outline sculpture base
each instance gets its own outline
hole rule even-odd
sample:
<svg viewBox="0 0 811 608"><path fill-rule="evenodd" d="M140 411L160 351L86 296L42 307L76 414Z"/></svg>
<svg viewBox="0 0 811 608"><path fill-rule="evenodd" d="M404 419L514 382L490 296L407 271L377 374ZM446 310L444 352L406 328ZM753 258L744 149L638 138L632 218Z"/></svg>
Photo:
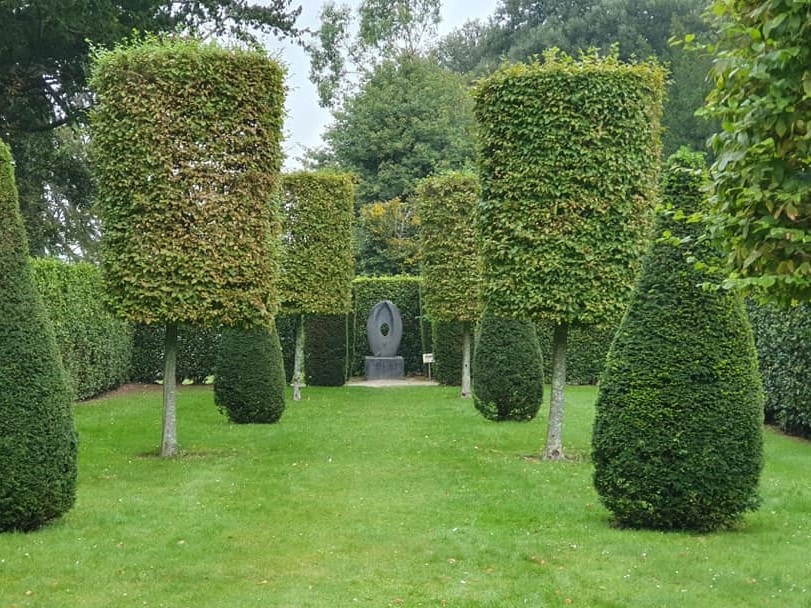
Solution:
<svg viewBox="0 0 811 608"><path fill-rule="evenodd" d="M400 379L404 378L404 360L402 356L390 357L379 357L365 356L365 376L367 380L396 379Z"/></svg>

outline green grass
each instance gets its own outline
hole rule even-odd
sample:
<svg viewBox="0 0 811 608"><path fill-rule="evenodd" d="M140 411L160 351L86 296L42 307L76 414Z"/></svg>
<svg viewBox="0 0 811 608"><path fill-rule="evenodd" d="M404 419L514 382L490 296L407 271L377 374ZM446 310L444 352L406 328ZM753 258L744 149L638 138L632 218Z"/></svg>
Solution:
<svg viewBox="0 0 811 608"><path fill-rule="evenodd" d="M144 390L76 406L76 418L81 438L79 491L76 507L59 522L37 533L0 535L0 607L76 608L124 606L279 608L366 606L541 607L804 607L811 606L811 444L767 432L762 508L736 529L711 535L614 530L591 485L592 468L587 458L595 388L568 388L565 444L576 460L557 464L535 460L545 437L545 411L532 423L488 423L452 388L307 388L302 402L290 403L279 425L233 426L216 410L210 388L182 387L178 400L181 458L163 461L154 456L160 435L161 394Z"/></svg>

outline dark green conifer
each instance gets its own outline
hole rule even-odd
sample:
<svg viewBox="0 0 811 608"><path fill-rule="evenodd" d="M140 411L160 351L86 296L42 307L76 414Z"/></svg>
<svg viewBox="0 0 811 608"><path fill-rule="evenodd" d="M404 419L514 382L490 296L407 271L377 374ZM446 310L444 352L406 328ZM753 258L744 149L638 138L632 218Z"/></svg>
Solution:
<svg viewBox="0 0 811 608"><path fill-rule="evenodd" d="M485 311L480 323L473 362L473 394L475 407L488 419L499 421L509 420L528 421L535 417L541 405L543 394L543 381L541 352L534 325L530 321L497 317Z"/></svg>
<svg viewBox="0 0 811 608"><path fill-rule="evenodd" d="M594 483L602 501L622 526L662 529L688 529L708 531L737 522L744 512L758 505L757 487L762 464L762 394L752 333L740 296L733 292L702 289L701 284L718 278L695 269L694 258L711 264L719 258L700 237L704 226L677 217L688 216L701 209L704 162L700 154L683 151L670 158L663 191L665 210L660 214L656 239L644 260L632 300L612 345L601 381L593 437Z"/></svg>
<svg viewBox="0 0 811 608"><path fill-rule="evenodd" d="M0 518L0 531L36 529L67 512L74 505L77 470L77 440L72 417L72 397L68 378L62 366L54 332L41 299L35 288L27 255L28 248L19 208L11 156L8 147L0 140L0 367Z"/></svg>
<svg viewBox="0 0 811 608"><path fill-rule="evenodd" d="M282 352L278 331L269 331L259 328L248 329L224 328L218 355L214 385L216 406L234 423L273 423L279 420L285 408L285 378Z"/></svg>

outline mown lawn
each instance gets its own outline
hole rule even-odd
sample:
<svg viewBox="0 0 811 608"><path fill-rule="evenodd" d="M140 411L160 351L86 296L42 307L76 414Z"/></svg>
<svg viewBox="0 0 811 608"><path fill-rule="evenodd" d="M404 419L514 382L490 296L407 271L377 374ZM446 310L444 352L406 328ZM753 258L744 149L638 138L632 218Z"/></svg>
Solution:
<svg viewBox="0 0 811 608"><path fill-rule="evenodd" d="M62 520L36 534L0 534L0 607L68 608L158 606L169 608L403 606L501 607L803 607L811 606L811 444L767 432L767 465L762 482L763 506L737 529L710 535L615 530L592 488L588 451L595 388L568 388L565 443L573 460L561 464L535 459L545 438L545 408L534 423L490 423L452 388L421 387L373 388L349 386L335 389L305 388L303 402L290 403L279 425L233 426L217 411L209 388L183 387L178 398L181 458L166 461L154 456L160 435L161 393L142 388L75 407L81 439L79 492L76 507Z"/></svg>

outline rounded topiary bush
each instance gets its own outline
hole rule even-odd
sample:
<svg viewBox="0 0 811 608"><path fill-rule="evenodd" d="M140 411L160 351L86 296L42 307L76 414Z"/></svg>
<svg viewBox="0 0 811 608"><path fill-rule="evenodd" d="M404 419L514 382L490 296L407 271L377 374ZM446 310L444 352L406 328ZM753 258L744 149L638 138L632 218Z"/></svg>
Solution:
<svg viewBox="0 0 811 608"><path fill-rule="evenodd" d="M278 421L285 408L285 379L282 353L278 332L258 328L250 329L229 328L223 330L217 361L217 372L214 383L215 402L218 407L233 423L272 423Z"/></svg>
<svg viewBox="0 0 811 608"><path fill-rule="evenodd" d="M642 270L628 309L609 352L598 395L593 436L594 483L601 500L621 526L708 531L737 522L745 511L755 509L758 503L757 489L762 463L762 394L752 333L741 299L735 292L704 290L701 283L716 278L696 270L691 256L712 263L718 256L700 239L702 224L673 220L674 211L661 213L657 233L674 238L656 240L643 261ZM700 208L704 166L703 156L683 151L671 158L663 190L666 206L689 215Z"/></svg>
<svg viewBox="0 0 811 608"><path fill-rule="evenodd" d="M62 366L54 332L42 301L35 287L28 258L28 248L20 214L10 152L0 140L0 364L3 368L0 372L0 531L36 529L68 511L74 503L77 472L77 440L72 417L72 396L68 377Z"/></svg>
<svg viewBox="0 0 811 608"><path fill-rule="evenodd" d="M543 377L541 352L534 325L530 321L497 317L485 311L480 323L473 361L473 394L475 406L487 419L501 421L505 420L528 421L535 417L541 405L543 394Z"/></svg>

